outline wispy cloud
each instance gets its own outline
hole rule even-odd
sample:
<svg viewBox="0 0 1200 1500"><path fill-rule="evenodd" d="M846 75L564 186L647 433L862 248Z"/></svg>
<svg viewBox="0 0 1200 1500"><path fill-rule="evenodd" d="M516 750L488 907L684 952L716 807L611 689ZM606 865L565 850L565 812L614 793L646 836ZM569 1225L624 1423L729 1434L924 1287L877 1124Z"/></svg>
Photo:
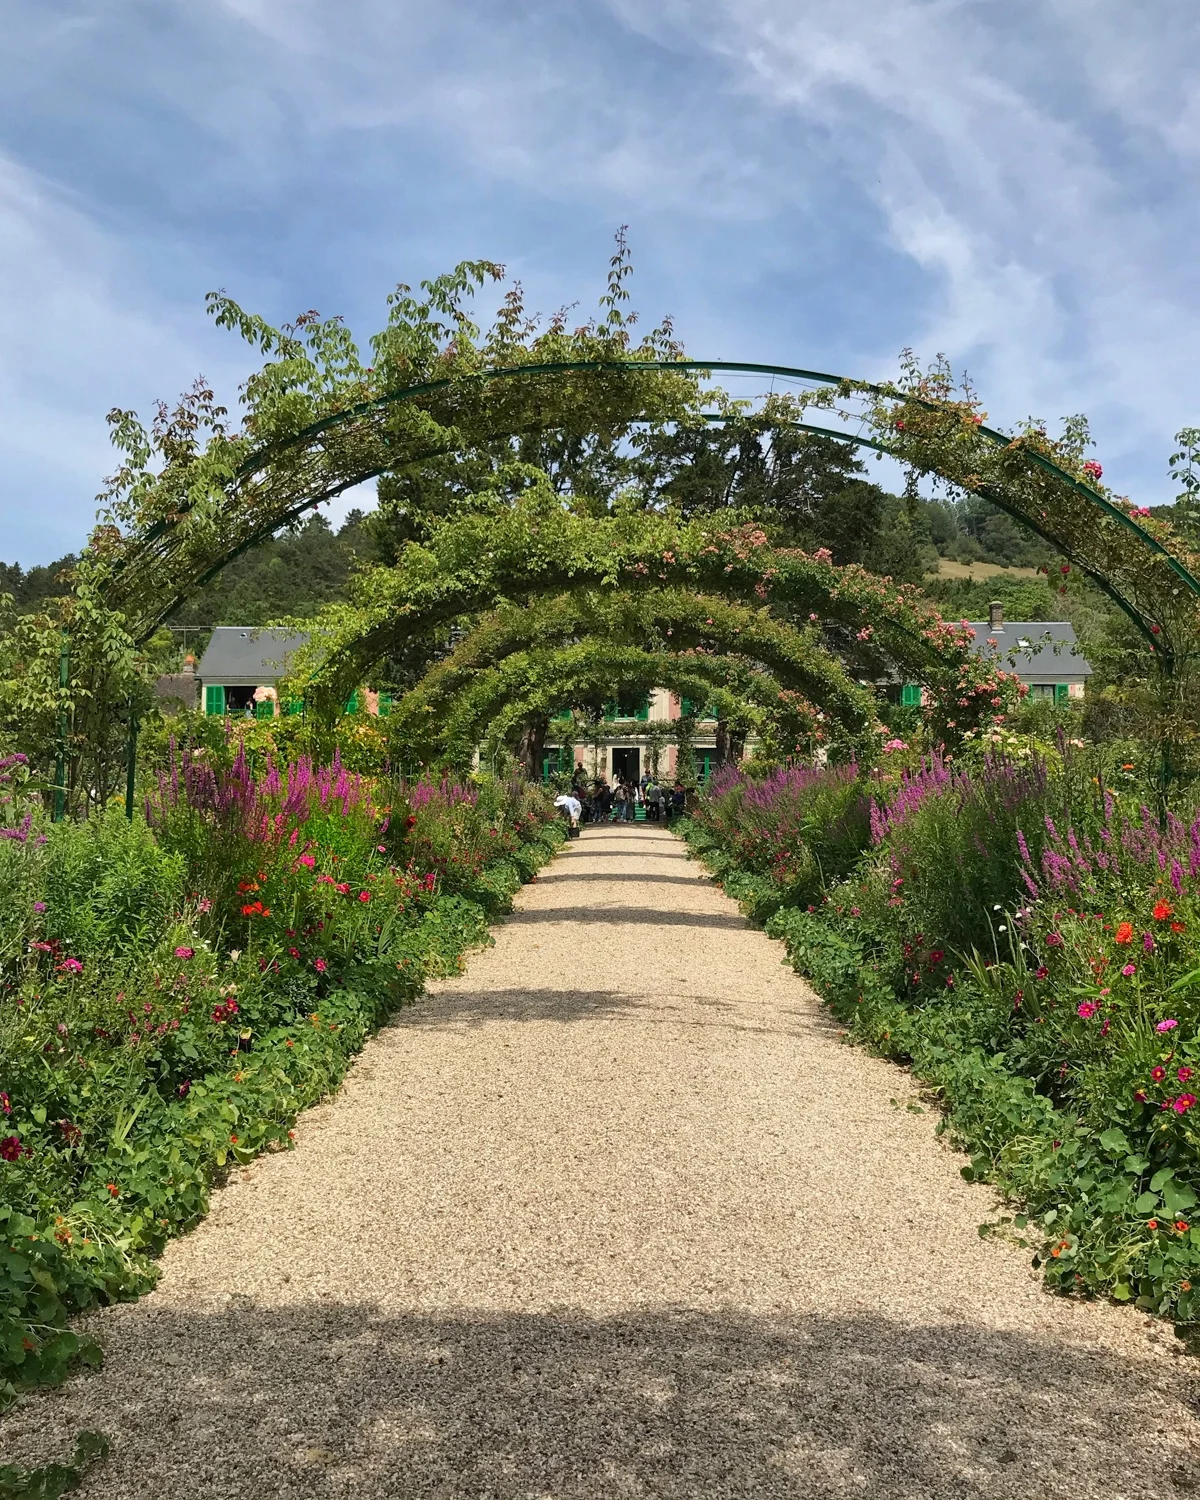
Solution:
<svg viewBox="0 0 1200 1500"><path fill-rule="evenodd" d="M1190 251L1199 226L1200 88L1193 67L1200 22L1191 0L1166 0L1136 16L1115 0L864 0L854 8L807 0L469 0L441 6L393 0L219 0L215 6L76 0L50 10L36 0L11 0L10 44L0 63L0 268L9 291L8 336L0 353L1 554L35 561L80 539L107 464L103 411L173 393L201 368L231 395L245 364L236 344L213 334L201 315L202 292L219 284L276 320L308 306L344 312L365 335L379 321L384 292L472 255L506 260L541 309L595 296L611 229L628 220L638 260L638 301L653 315L669 309L696 353L886 374L903 343L969 367L997 421L1089 411L1108 475L1144 499L1164 498L1163 461L1173 430L1194 418L1190 374L1200 318L1200 287Z"/></svg>

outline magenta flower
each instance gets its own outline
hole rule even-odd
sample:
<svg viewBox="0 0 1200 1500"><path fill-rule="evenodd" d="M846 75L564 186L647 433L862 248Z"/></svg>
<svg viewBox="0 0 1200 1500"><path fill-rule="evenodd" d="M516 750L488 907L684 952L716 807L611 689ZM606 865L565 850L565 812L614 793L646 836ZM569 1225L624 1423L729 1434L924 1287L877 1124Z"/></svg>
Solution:
<svg viewBox="0 0 1200 1500"><path fill-rule="evenodd" d="M1049 969L1044 965L1038 967L1035 973L1035 978L1039 980L1044 979L1049 976Z"/></svg>
<svg viewBox="0 0 1200 1500"><path fill-rule="evenodd" d="M1131 963L1127 963L1121 970L1122 975L1126 977L1132 977L1136 972L1136 966Z"/></svg>
<svg viewBox="0 0 1200 1500"><path fill-rule="evenodd" d="M318 958L314 960L314 968L319 973L326 973L328 966L326 961L322 958Z"/></svg>
<svg viewBox="0 0 1200 1500"><path fill-rule="evenodd" d="M312 870L315 866L315 858L310 854L305 853L300 856L298 860L298 864Z"/></svg>
<svg viewBox="0 0 1200 1500"><path fill-rule="evenodd" d="M1178 1114L1183 1115L1196 1104L1196 1095L1189 1093L1185 1093L1180 1095L1173 1101L1172 1106L1173 1110Z"/></svg>
<svg viewBox="0 0 1200 1500"><path fill-rule="evenodd" d="M1097 1012L1099 1008L1098 1003L1090 1001L1085 1001L1080 1003L1077 1009L1077 1013L1080 1018L1087 1020L1094 1016Z"/></svg>
<svg viewBox="0 0 1200 1500"><path fill-rule="evenodd" d="M47 906L45 902L38 901L33 903L33 911L39 914L43 914L47 911Z"/></svg>
<svg viewBox="0 0 1200 1500"><path fill-rule="evenodd" d="M1193 1069L1186 1065L1178 1068L1177 1073L1178 1080L1182 1083L1186 1083L1191 1077L1193 1073Z"/></svg>
<svg viewBox="0 0 1200 1500"><path fill-rule="evenodd" d="M22 1154L28 1154L28 1148L23 1147L19 1138L15 1135L10 1135L0 1140L0 1158L7 1162L16 1162Z"/></svg>
<svg viewBox="0 0 1200 1500"><path fill-rule="evenodd" d="M71 957L67 957L58 967L59 971L74 974L81 974L83 971L83 966L80 961Z"/></svg>
<svg viewBox="0 0 1200 1500"><path fill-rule="evenodd" d="M1159 1033L1165 1033L1175 1029L1178 1025L1178 1020L1169 1018L1157 1023L1155 1030Z"/></svg>
<svg viewBox="0 0 1200 1500"><path fill-rule="evenodd" d="M195 950L189 946L177 946L174 951L174 956L179 959L186 960L193 958L195 954Z"/></svg>
<svg viewBox="0 0 1200 1500"><path fill-rule="evenodd" d="M1149 953L1155 951L1155 940L1151 933L1147 932L1143 934L1143 947L1145 952Z"/></svg>
<svg viewBox="0 0 1200 1500"><path fill-rule="evenodd" d="M1060 947L1064 946L1064 940L1060 932L1055 931L1047 934L1046 941L1048 947Z"/></svg>

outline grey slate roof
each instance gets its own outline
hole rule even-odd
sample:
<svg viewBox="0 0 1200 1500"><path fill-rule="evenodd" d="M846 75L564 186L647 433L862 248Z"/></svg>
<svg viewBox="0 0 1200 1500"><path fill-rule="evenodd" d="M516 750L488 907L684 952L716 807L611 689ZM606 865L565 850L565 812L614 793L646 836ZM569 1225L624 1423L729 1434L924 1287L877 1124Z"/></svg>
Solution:
<svg viewBox="0 0 1200 1500"><path fill-rule="evenodd" d="M997 656L1004 670L1015 670L1022 680L1056 681L1066 677L1089 677L1094 669L1079 651L1073 626L1067 622L1005 622L1003 628L993 630L985 620L969 622L976 633L971 648L975 655ZM995 648L987 643L990 639L996 642ZM1010 652L1016 655L1010 660Z"/></svg>
<svg viewBox="0 0 1200 1500"><path fill-rule="evenodd" d="M197 668L197 676L202 682L234 686L257 686L271 684L284 675L289 654L308 641L308 634L252 627L223 626L215 628Z"/></svg>

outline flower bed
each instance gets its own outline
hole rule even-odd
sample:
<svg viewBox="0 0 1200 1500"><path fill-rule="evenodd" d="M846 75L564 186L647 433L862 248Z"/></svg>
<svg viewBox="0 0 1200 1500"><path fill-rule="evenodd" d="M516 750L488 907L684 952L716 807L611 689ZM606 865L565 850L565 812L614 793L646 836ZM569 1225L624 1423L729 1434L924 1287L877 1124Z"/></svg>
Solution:
<svg viewBox="0 0 1200 1500"><path fill-rule="evenodd" d="M117 813L47 828L22 809L0 839L0 1226L0 1392L60 1380L73 1360L98 1357L66 1324L71 1312L147 1289L164 1242L203 1216L212 1185L229 1166L288 1144L296 1113L334 1088L365 1039L397 1007L418 995L427 976L456 971L467 948L487 941L487 923L558 846L562 830L548 796L522 782L426 783L401 787L301 761L254 776L242 750L233 758L173 754L140 819L131 824Z"/></svg>
<svg viewBox="0 0 1200 1500"><path fill-rule="evenodd" d="M1169 1318L1193 1334L1200 1325L1200 816L1159 824L1134 798L1107 787L1099 768L1066 747L1049 762L990 756L969 772L929 760L884 790L866 778L859 785L869 829L852 870L824 869L824 889L799 893L786 876L796 862L794 797L767 798L743 776L718 782L685 831L690 843L773 936L784 938L794 967L809 976L852 1036L907 1064L941 1096L947 1128L972 1158L963 1175L995 1182L1016 1211L989 1228L1028 1244L1053 1287L1063 1291L1103 1292ZM844 770L790 773L810 807L849 805ZM781 841L790 847L786 865L769 853ZM746 818L751 805L765 821L761 829Z"/></svg>

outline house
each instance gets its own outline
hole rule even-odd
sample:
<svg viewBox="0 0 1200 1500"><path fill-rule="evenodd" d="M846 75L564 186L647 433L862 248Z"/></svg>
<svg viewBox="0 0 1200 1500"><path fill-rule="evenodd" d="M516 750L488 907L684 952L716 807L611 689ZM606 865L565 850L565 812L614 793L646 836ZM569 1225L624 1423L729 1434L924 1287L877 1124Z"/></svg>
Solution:
<svg viewBox="0 0 1200 1500"><path fill-rule="evenodd" d="M989 607L989 620L969 623L976 633L971 649L974 654L997 659L1003 670L1012 671L1028 686L1030 701L1042 699L1059 703L1082 698L1093 669L1079 649L1072 624L1063 621L1005 622L1002 603L995 601Z"/></svg>
<svg viewBox="0 0 1200 1500"><path fill-rule="evenodd" d="M966 622L975 633L971 646L972 654L996 661L1004 671L1013 672L1029 689L1029 701L1046 700L1060 703L1082 698L1093 669L1080 651L1072 624L1064 621L1005 621L1002 602L994 600L989 606L989 620ZM926 700L920 684L892 682L881 685L885 694L894 702L917 707Z"/></svg>
<svg viewBox="0 0 1200 1500"><path fill-rule="evenodd" d="M193 676L187 668L160 691L201 704L205 714L266 718L298 709L301 705L278 701L277 683L286 673L290 655L308 642L308 635L267 628L216 626ZM696 708L668 691L656 689L648 695L607 705L602 730L585 744L551 743L544 748L543 776L584 767L588 775L636 781L649 772L673 777L676 768L677 748L673 741L670 723ZM716 759L716 719L699 710L694 739L695 766L705 778ZM390 694L365 691L353 695L346 710L388 715L392 701Z"/></svg>
<svg viewBox="0 0 1200 1500"><path fill-rule="evenodd" d="M285 675L290 654L308 642L308 634L275 629L218 625L214 630L196 670L200 703L206 715L233 714L258 717L272 717L280 711L276 683Z"/></svg>
<svg viewBox="0 0 1200 1500"><path fill-rule="evenodd" d="M543 776L583 769L590 780L601 775L611 783L621 780L636 782L648 773L673 779L677 768L678 748L672 737L671 724L687 713L697 712L693 748L696 770L701 779L705 779L716 762L716 719L700 705L693 705L668 690L656 688L646 695L606 705L602 727L584 743L546 745L543 756Z"/></svg>

